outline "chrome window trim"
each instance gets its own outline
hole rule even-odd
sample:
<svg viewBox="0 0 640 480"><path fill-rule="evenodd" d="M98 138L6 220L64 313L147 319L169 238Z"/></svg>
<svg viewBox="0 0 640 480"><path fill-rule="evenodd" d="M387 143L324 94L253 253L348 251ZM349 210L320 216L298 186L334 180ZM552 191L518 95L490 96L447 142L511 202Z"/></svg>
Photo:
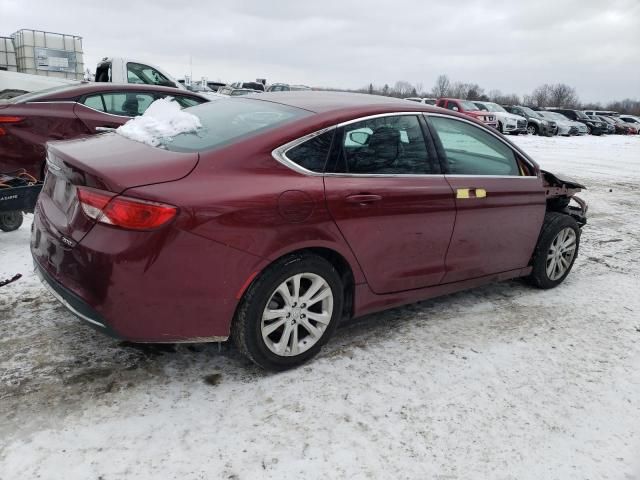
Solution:
<svg viewBox="0 0 640 480"><path fill-rule="evenodd" d="M272 151L272 157L280 163L297 172L309 176L318 176L371 178L398 177L434 177L443 176L443 174L360 174L338 173L323 173L311 171L297 164L287 157L286 153L293 148L315 137L336 129L355 123L371 119L395 116L414 116L418 117L425 112L417 110L413 111L394 112L370 115L346 121L311 133L292 141L277 148Z"/></svg>
<svg viewBox="0 0 640 480"><path fill-rule="evenodd" d="M491 135L497 139L511 150L514 152L514 146L505 141L505 139L500 136L495 132L488 128L484 128L466 119L444 114L432 112L423 112L423 115L427 117L431 116L447 118L462 122L467 123ZM536 175L493 176L485 175L453 175L447 175L453 177L467 176L470 177L480 177L487 178L485 177L504 178L540 178ZM518 148L515 150L527 163L529 167L535 171L535 167L531 162L527 155Z"/></svg>
<svg viewBox="0 0 640 480"><path fill-rule="evenodd" d="M324 173L311 171L299 165L287 157L286 153L290 150L305 142L325 133L351 124L372 119L393 116L437 116L461 121L481 129L478 125L465 119L452 116L447 114L427 112L416 110L369 115L346 121L311 133L278 147L271 152L272 157L281 164L298 173L308 176L358 178L423 178L445 177L460 178L482 178L537 179L541 177L534 175L474 175L452 174L371 174L349 173ZM509 149L514 150L513 146L505 141L489 129L485 127L484 131L492 135L506 145ZM524 152L517 150L530 167L535 170L529 159Z"/></svg>

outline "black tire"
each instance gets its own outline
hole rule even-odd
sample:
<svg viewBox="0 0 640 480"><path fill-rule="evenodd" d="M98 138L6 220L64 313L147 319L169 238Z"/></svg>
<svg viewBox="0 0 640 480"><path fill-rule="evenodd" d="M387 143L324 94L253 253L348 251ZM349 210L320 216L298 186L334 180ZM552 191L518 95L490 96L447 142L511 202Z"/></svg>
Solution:
<svg viewBox="0 0 640 480"><path fill-rule="evenodd" d="M503 134L507 134L506 133L504 130L502 122L499 121L498 124L498 131Z"/></svg>
<svg viewBox="0 0 640 480"><path fill-rule="evenodd" d="M576 221L570 216L566 214L555 212L548 212L545 216L545 218L538 241L533 253L531 266L533 267L531 274L526 278L527 282L536 287L542 289L548 289L553 288L563 282L570 272L579 252L580 235L581 231ZM552 243L560 233L569 227L575 234L575 250L566 270L559 278L552 279L547 272L547 257L551 250Z"/></svg>
<svg viewBox="0 0 640 480"><path fill-rule="evenodd" d="M19 229L23 222L23 214L19 211L11 211L13 212L0 213L0 230L7 232L13 231Z"/></svg>
<svg viewBox="0 0 640 480"><path fill-rule="evenodd" d="M273 371L281 371L301 365L316 355L334 332L342 315L344 298L343 285L339 274L332 264L323 258L315 255L305 253L289 255L277 261L264 271L248 288L241 301L232 324L231 335L234 342L241 353L262 368ZM310 273L320 276L329 286L333 295L333 308L330 321L323 333L312 347L298 355L286 356L276 354L267 345L262 336L261 326L263 312L278 287L289 278L300 273Z"/></svg>

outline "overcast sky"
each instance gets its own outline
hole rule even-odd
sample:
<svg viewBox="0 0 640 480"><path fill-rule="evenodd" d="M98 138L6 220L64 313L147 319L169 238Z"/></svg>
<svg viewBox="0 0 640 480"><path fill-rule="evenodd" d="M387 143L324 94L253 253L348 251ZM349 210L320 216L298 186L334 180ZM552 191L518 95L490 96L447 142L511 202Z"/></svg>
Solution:
<svg viewBox="0 0 640 480"><path fill-rule="evenodd" d="M0 36L7 36L22 28L82 35L86 66L93 69L102 56L125 56L157 64L179 79L189 72L192 57L193 77L231 82L266 77L268 81L348 88L406 80L430 90L439 74L445 73L453 80L478 83L486 90L499 89L505 93L528 93L539 84L563 82L575 87L582 101L603 101L626 98L640 98L640 0L458 0L449 2L420 0L388 1L325 0L319 1L289 0L172 1L100 0L0 0Z"/></svg>

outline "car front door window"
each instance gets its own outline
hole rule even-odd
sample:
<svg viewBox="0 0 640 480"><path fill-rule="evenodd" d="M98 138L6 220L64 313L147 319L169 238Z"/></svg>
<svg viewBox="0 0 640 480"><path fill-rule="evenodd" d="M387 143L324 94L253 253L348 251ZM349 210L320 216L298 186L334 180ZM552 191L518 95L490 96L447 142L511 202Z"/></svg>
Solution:
<svg viewBox="0 0 640 480"><path fill-rule="evenodd" d="M516 176L520 174L517 160L513 150L493 135L472 124L457 119L432 116L430 120L445 153L449 174L462 175L487 175L498 176L511 175Z"/></svg>

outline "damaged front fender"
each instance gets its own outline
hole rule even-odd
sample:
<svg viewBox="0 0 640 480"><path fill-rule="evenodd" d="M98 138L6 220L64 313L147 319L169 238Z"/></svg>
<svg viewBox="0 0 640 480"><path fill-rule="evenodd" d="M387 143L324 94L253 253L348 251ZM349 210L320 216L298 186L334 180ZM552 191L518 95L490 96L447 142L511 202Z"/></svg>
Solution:
<svg viewBox="0 0 640 480"><path fill-rule="evenodd" d="M588 206L585 201L578 197L576 194L587 187L573 180L561 177L553 173L542 170L543 180L545 191L547 207L547 211L554 211L568 214L574 218L581 227L587 223L587 216Z"/></svg>

